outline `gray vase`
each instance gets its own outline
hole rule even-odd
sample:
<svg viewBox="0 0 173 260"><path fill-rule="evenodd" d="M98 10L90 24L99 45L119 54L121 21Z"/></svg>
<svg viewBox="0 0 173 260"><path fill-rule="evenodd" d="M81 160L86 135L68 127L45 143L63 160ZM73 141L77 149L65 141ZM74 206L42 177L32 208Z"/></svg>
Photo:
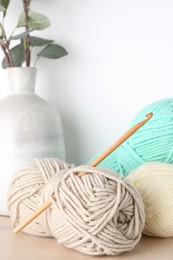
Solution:
<svg viewBox="0 0 173 260"><path fill-rule="evenodd" d="M7 208L7 191L10 184L15 173L19 171L23 167L31 162L34 158L55 157L65 160L65 150L63 130L61 119L56 109L47 102L35 94L34 92L36 77L36 68L23 68L7 68L7 76L9 81L10 93L6 98L0 101L0 215L9 215Z"/></svg>

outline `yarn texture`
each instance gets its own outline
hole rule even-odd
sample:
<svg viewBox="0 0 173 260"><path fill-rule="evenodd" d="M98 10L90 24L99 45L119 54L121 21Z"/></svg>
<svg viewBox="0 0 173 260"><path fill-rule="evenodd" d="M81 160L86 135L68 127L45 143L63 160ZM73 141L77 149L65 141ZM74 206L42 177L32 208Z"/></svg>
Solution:
<svg viewBox="0 0 173 260"><path fill-rule="evenodd" d="M63 170L75 166L54 158L45 158L43 159L36 159L29 165L24 168L19 172L15 176L9 188L8 195L8 208L9 210L13 228L19 224L29 216L36 210L44 203L44 187L47 182L56 174ZM46 211L45 211L29 225L25 227L23 231L30 234L42 236L51 237L52 235L47 222L49 219L49 215L50 208Z"/></svg>
<svg viewBox="0 0 173 260"><path fill-rule="evenodd" d="M102 169L98 169L88 166L82 166L70 169L65 171L63 176L60 181L53 181L53 184L50 184L48 193L50 194L54 193L57 198L57 202L54 202L52 208L50 224L50 228L55 238L57 238L58 243L63 243L66 247L73 248L84 253L94 255L116 255L130 250L139 242L144 225L144 211L143 202L139 194L124 177L118 175L110 171ZM87 174L80 178L76 174L80 172L86 172Z"/></svg>
<svg viewBox="0 0 173 260"><path fill-rule="evenodd" d="M156 102L146 107L140 112L137 115L131 123L131 127L140 121L142 121L149 112L153 112L153 117L149 121L118 148L113 152L104 160L97 166L100 167L111 169L126 176L133 170L137 168L141 165L147 162L157 161L160 162L173 163L173 99L164 99ZM93 158L91 161L95 160ZM95 158L99 156L97 155Z"/></svg>
<svg viewBox="0 0 173 260"><path fill-rule="evenodd" d="M139 191L143 199L144 203L145 212L146 218L145 226L143 232L145 234L150 236L161 237L173 237L173 165L165 163L153 162L144 164L137 169L131 172L128 176L128 178Z"/></svg>

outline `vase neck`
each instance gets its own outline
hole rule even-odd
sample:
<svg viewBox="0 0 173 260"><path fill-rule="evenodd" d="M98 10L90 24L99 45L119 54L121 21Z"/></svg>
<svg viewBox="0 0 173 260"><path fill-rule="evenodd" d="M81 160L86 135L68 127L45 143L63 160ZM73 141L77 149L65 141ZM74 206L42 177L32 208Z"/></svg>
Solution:
<svg viewBox="0 0 173 260"><path fill-rule="evenodd" d="M36 76L36 72L37 72L36 68L20 67L15 67L6 69L7 71L7 75L9 86L10 92L13 93L23 93L30 92L30 93L34 92L35 88Z"/></svg>

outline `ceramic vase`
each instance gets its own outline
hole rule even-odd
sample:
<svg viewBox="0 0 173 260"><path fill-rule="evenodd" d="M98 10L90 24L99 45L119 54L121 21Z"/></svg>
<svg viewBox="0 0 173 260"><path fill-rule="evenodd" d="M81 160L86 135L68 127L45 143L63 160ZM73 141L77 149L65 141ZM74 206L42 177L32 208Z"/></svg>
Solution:
<svg viewBox="0 0 173 260"><path fill-rule="evenodd" d="M34 158L55 157L65 160L65 148L63 130L61 119L57 110L47 102L35 94L36 68L27 68L17 67L15 68L10 68L6 69L8 79L9 83L10 93L7 97L0 101L0 215L9 215L7 207L7 191L15 173L17 172L23 167L31 162Z"/></svg>

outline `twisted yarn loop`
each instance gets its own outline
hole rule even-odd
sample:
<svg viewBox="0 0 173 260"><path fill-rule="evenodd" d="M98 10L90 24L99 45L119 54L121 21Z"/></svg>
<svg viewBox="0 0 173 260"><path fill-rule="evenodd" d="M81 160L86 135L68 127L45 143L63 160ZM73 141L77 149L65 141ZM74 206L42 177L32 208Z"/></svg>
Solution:
<svg viewBox="0 0 173 260"><path fill-rule="evenodd" d="M56 202L54 201L51 207L50 221L49 225L52 233L59 243L63 243L66 247L73 248L84 253L94 255L101 255L105 254L110 255L116 255L123 252L131 250L138 242L140 239L142 230L144 226L144 211L142 199L139 194L125 178L105 169L99 169L88 166L82 166L66 170L65 170L62 178L56 181L54 179L50 180L50 186L45 188L49 190L47 193L52 194L54 193L57 198ZM85 172L89 173L80 178L77 176L77 172Z"/></svg>
<svg viewBox="0 0 173 260"><path fill-rule="evenodd" d="M29 165L24 168L19 172L15 176L9 188L8 195L8 207L10 212L10 216L12 221L12 226L15 227L29 216L43 204L44 200L44 196L43 189L46 183L55 175L62 170L67 169L73 166L66 163L58 159L52 158L45 158L43 159L36 159ZM25 232L33 235L46 236L52 236L48 223L48 218L49 216L48 211L46 211L37 218L29 225L24 229ZM43 216L47 214L47 217Z"/></svg>
<svg viewBox="0 0 173 260"><path fill-rule="evenodd" d="M140 112L137 115L132 122L131 127L145 118L146 114L153 112L153 117L141 128L135 133L117 149L113 152L104 160L99 164L99 168L100 167L111 169L126 176L133 170L146 162L156 161L160 162L173 163L173 99L163 99L152 104L146 107ZM99 156L97 155L95 158Z"/></svg>
<svg viewBox="0 0 173 260"><path fill-rule="evenodd" d="M143 233L151 236L162 237L173 237L173 176L173 165L165 163L153 162L149 162L141 166L137 169L131 172L128 176L128 178L139 191L143 199L144 203L145 212L146 218L145 225Z"/></svg>

